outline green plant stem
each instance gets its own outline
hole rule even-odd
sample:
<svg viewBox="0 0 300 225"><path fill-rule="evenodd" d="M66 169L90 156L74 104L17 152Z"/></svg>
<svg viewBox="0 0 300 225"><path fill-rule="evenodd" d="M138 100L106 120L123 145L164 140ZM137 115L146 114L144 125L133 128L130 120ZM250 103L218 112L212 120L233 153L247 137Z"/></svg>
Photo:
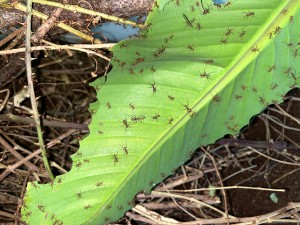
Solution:
<svg viewBox="0 0 300 225"><path fill-rule="evenodd" d="M32 77L31 55L31 28L32 6L32 2L33 1L29 0L27 1L26 16L26 28L25 49L26 47L25 54L26 69L29 92L34 118L36 125L38 135L39 145L40 147L42 152L42 156L45 168L48 173L51 180L55 179L54 178L46 155L46 151L44 143L43 138L40 122L39 114L38 113L34 89Z"/></svg>

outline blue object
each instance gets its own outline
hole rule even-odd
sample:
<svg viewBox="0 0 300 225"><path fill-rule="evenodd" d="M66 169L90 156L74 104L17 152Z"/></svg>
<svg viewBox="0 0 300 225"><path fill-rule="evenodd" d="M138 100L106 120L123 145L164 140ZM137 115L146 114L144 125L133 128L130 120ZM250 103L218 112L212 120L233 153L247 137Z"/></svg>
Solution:
<svg viewBox="0 0 300 225"><path fill-rule="evenodd" d="M130 25L125 25L112 22L107 22L92 28L91 31L93 32L93 36L101 40L106 42L115 43L125 39L127 39L133 36L137 36L139 32L140 29L138 27L134 27ZM66 41L70 43L84 43L84 40L83 40L79 37L71 33L67 33L60 36L60 39ZM135 22L140 18L138 16L134 16L128 19ZM146 16L142 17L142 22L146 20Z"/></svg>
<svg viewBox="0 0 300 225"><path fill-rule="evenodd" d="M93 28L92 29L93 34L94 32L94 37L99 38L97 39L103 40L107 39L108 42L118 42L122 40L126 39L130 37L138 34L139 30L139 28L128 25L125 26L121 24L117 24L113 22L107 22Z"/></svg>
<svg viewBox="0 0 300 225"><path fill-rule="evenodd" d="M229 0L213 0L214 4L226 4L228 1Z"/></svg>

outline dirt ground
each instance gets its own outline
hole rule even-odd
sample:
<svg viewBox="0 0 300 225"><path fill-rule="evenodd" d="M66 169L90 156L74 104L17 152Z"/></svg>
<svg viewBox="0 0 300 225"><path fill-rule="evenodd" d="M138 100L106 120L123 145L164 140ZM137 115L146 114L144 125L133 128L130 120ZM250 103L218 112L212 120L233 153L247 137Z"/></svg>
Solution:
<svg viewBox="0 0 300 225"><path fill-rule="evenodd" d="M275 160L299 162L300 153L299 148L300 143L299 120L295 120L273 111L279 109L275 106L271 106L270 110L266 110L264 113L280 122L281 126L271 121L267 121L266 117L261 115L240 135L240 139L256 141L267 141L282 142L287 144L286 148L279 149L271 148L266 148L265 153L274 159L270 159L254 153L246 157L253 158L250 162L246 162L244 166L256 166L256 167L239 174L229 179L225 182L226 186L236 185L265 187L279 189L285 189L286 191L282 193L277 193L278 202L271 201L270 193L257 191L246 190L233 190L228 192L229 196L230 207L233 215L241 217L254 216L270 212L285 206L290 202L300 202L300 170L299 165L288 165L280 162L276 162ZM298 101L285 100L287 101L279 106L284 110L295 118L299 117L300 102ZM240 170L239 166L232 165L222 170L224 178ZM287 94L289 96L299 98L300 94L300 90L296 89ZM283 124L286 128L282 128ZM292 127L296 130L291 130Z"/></svg>
<svg viewBox="0 0 300 225"><path fill-rule="evenodd" d="M249 126L245 127L238 137L226 136L218 141L213 145L197 150L189 161L172 176L156 187L155 191L161 191L166 187L170 190L177 190L181 196L189 196L191 200L184 200L179 197L174 199L166 196L159 196L155 193L150 194L140 193L136 198L136 204L159 214L160 217L171 218L191 224L195 224L195 218L201 218L207 224L226 224L226 219L222 218L215 208L239 218L246 217L253 217L245 221L254 221L255 216L260 216L285 207L291 202L300 202L300 125L298 117L300 117L300 89L295 89L286 95L284 104L271 106L261 114L254 118ZM61 53L57 55L51 55L46 59L41 60L35 67L36 73L39 73L40 80L36 88L40 97L39 109L43 112L44 122L44 137L47 144L72 128L76 130L52 148L49 155L50 161L56 162L54 172L57 176L71 169L72 163L69 156L77 151L79 145L78 140L88 132L86 123L91 119L88 110L89 103L95 100L95 93L87 84L94 79L90 74L95 68L95 61L79 54L70 57ZM30 113L26 106L30 106L28 97L22 100L22 107L13 107L11 103L26 83L25 75L20 75L17 79L4 86L11 91L8 102L0 115L0 178L7 171L8 165L13 165L36 149L37 141L35 127L29 117ZM40 157L36 157L29 166L39 168L40 174L33 174L28 171L28 167L23 165L14 171L7 174L0 182L0 225L23 224L20 220L20 210L22 199L27 182L39 179L40 183L50 182L45 176L44 167ZM123 219L117 223L123 224L150 224L154 221L134 211L129 211ZM276 216L285 211L284 218L299 220L299 208L291 210L277 212ZM218 187L222 186L230 188L225 192L226 202L222 191L217 190L215 194L208 190L200 190L198 188ZM280 189L284 188L285 192L243 189L239 188L241 186ZM193 199L200 200L215 207L214 209L207 207L200 208ZM268 221L275 225L277 217L269 216L260 222ZM99 60L98 67L99 73L103 73L106 65ZM12 149L16 149L22 154L19 158L12 154ZM58 63L46 64L62 58L65 64ZM0 99L5 99L6 92L1 92ZM198 189L187 194L183 192L191 189ZM87 65L83 70L78 64ZM11 114L18 115L16 118L10 117ZM214 161L209 157L208 152L213 156ZM54 123L53 119L59 122Z"/></svg>

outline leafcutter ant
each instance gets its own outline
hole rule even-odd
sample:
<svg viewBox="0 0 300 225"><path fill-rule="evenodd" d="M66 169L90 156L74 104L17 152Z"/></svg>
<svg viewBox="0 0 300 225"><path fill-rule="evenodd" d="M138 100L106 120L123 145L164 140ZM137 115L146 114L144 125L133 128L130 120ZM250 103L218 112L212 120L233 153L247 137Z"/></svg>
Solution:
<svg viewBox="0 0 300 225"><path fill-rule="evenodd" d="M45 206L43 204L39 204L41 205L38 205L38 209L42 212L45 212Z"/></svg>
<svg viewBox="0 0 300 225"><path fill-rule="evenodd" d="M220 42L222 44L226 45L228 42L228 38L222 38Z"/></svg>
<svg viewBox="0 0 300 225"><path fill-rule="evenodd" d="M235 97L234 95L235 99L240 100L244 97L241 95L235 95Z"/></svg>
<svg viewBox="0 0 300 225"><path fill-rule="evenodd" d="M192 50L193 54L195 49L194 47L191 43L191 46L190 43L187 47L189 50L190 53Z"/></svg>
<svg viewBox="0 0 300 225"><path fill-rule="evenodd" d="M127 117L126 119L123 119L122 124L123 122L123 126L125 127L125 130L130 127L129 122L128 124Z"/></svg>
<svg viewBox="0 0 300 225"><path fill-rule="evenodd" d="M266 105L266 100L263 96L259 96L259 101L262 105Z"/></svg>
<svg viewBox="0 0 300 225"><path fill-rule="evenodd" d="M131 76L135 74L134 70L132 69L134 68L129 68L128 71Z"/></svg>
<svg viewBox="0 0 300 225"><path fill-rule="evenodd" d="M159 114L154 114L156 115L152 116L152 119L158 121L158 120L161 115Z"/></svg>
<svg viewBox="0 0 300 225"><path fill-rule="evenodd" d="M82 163L81 162L77 162L75 166L79 169L82 165Z"/></svg>
<svg viewBox="0 0 300 225"><path fill-rule="evenodd" d="M293 60L298 56L299 56L298 50L299 51L297 47L295 50L294 48L293 56Z"/></svg>
<svg viewBox="0 0 300 225"><path fill-rule="evenodd" d="M251 53L255 53L260 52L260 49L256 46L254 47L253 47L250 49Z"/></svg>
<svg viewBox="0 0 300 225"><path fill-rule="evenodd" d="M153 94L157 92L157 87L156 89L155 81L152 82L154 83L150 83L150 85L153 91Z"/></svg>
<svg viewBox="0 0 300 225"><path fill-rule="evenodd" d="M128 106L133 110L135 109L135 106L131 103L130 102Z"/></svg>
<svg viewBox="0 0 300 225"><path fill-rule="evenodd" d="M150 71L154 73L155 71L156 73L156 69L152 66L150 69Z"/></svg>
<svg viewBox="0 0 300 225"><path fill-rule="evenodd" d="M229 26L226 31L225 35L228 36L233 34L233 28L229 28Z"/></svg>
<svg viewBox="0 0 300 225"><path fill-rule="evenodd" d="M170 118L169 120L168 118L168 124L172 125L171 124L173 123L174 119L174 118Z"/></svg>
<svg viewBox="0 0 300 225"><path fill-rule="evenodd" d="M103 181L97 181L95 185L98 187L101 187L103 185Z"/></svg>
<svg viewBox="0 0 300 225"><path fill-rule="evenodd" d="M127 146L127 142L126 145L122 147L122 151L123 150L125 155L128 155L128 150L129 150Z"/></svg>
<svg viewBox="0 0 300 225"><path fill-rule="evenodd" d="M245 36L246 32L243 28L242 30L239 34L239 36L241 39Z"/></svg>
<svg viewBox="0 0 300 225"><path fill-rule="evenodd" d="M109 101L108 103L107 101L106 106L108 109L111 109L111 105Z"/></svg>
<svg viewBox="0 0 300 225"><path fill-rule="evenodd" d="M175 97L171 95L168 95L169 100L174 101L175 99Z"/></svg>
<svg viewBox="0 0 300 225"><path fill-rule="evenodd" d="M187 112L187 113L191 113L192 112L192 108L190 108L189 103L185 104L181 104L185 109Z"/></svg>
<svg viewBox="0 0 300 225"><path fill-rule="evenodd" d="M201 24L199 23L197 23L196 26L197 32L201 30L202 28Z"/></svg>
<svg viewBox="0 0 300 225"><path fill-rule="evenodd" d="M119 163L119 160L118 153L116 154L111 154L111 158L113 159L115 165L118 161Z"/></svg>
<svg viewBox="0 0 300 225"><path fill-rule="evenodd" d="M80 198L82 198L82 194L81 191L76 193L76 197L79 199Z"/></svg>
<svg viewBox="0 0 300 225"><path fill-rule="evenodd" d="M206 62L204 63L209 64L213 64L214 63L214 59L208 59L204 61Z"/></svg>
<svg viewBox="0 0 300 225"><path fill-rule="evenodd" d="M84 208L86 210L92 207L88 204L89 205L85 205Z"/></svg>
<svg viewBox="0 0 300 225"><path fill-rule="evenodd" d="M276 69L275 65L273 65L269 67L267 71L269 73L273 71L273 70L277 70Z"/></svg>
<svg viewBox="0 0 300 225"><path fill-rule="evenodd" d="M279 34L282 28L278 26L276 28L275 26L274 35L275 35Z"/></svg>
<svg viewBox="0 0 300 225"><path fill-rule="evenodd" d="M225 7L229 7L231 4L231 2L229 1L224 5L224 9Z"/></svg>
<svg viewBox="0 0 300 225"><path fill-rule="evenodd" d="M205 69L200 75L201 78L206 78L208 81L210 77L210 73L206 73Z"/></svg>
<svg viewBox="0 0 300 225"><path fill-rule="evenodd" d="M255 13L254 11L250 11L246 12L243 12L246 14L244 18L244 19L248 19L250 17L254 17Z"/></svg>
<svg viewBox="0 0 300 225"><path fill-rule="evenodd" d="M220 103L221 101L221 97L218 95L214 95L212 99L212 101L216 103Z"/></svg>

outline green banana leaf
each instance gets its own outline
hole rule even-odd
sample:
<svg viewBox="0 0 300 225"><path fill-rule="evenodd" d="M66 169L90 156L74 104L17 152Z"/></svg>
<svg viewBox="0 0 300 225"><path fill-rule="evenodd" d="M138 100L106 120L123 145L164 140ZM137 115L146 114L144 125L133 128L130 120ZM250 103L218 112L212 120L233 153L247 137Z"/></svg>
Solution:
<svg viewBox="0 0 300 225"><path fill-rule="evenodd" d="M281 101L283 95L293 87L299 86L300 61L299 56L300 40L300 0L234 0L223 6L213 6L209 0L203 0L204 11L199 1L191 0L161 0L154 7L147 20L147 29L140 33L140 37L121 42L113 48L113 69L106 78L99 79L93 83L96 89L99 102L91 107L93 114L89 136L80 143L80 150L72 156L73 166L70 172L45 185L29 184L22 209L22 219L30 225L51 224L73 225L78 224L104 224L118 219L131 207L133 198L139 191L148 191L180 165L189 159L191 152L201 145L206 145L227 134L237 134L242 127L249 123L250 118L261 111L269 104Z"/></svg>

